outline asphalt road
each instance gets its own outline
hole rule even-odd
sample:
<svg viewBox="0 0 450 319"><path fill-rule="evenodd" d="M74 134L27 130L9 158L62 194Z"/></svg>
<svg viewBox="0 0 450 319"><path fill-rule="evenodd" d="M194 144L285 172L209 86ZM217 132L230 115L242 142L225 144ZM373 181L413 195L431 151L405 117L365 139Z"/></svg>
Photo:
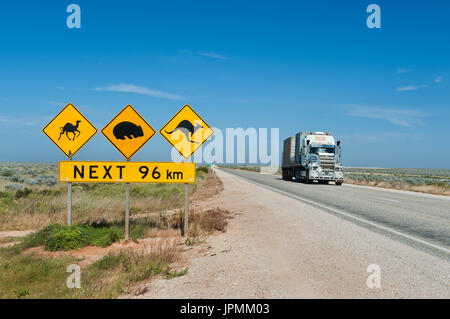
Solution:
<svg viewBox="0 0 450 319"><path fill-rule="evenodd" d="M371 187L360 187L349 185L336 186L333 182L328 185L320 184L306 184L282 180L280 176L263 174L232 169L223 169L226 171L250 181L305 202L368 228L432 253L450 260L450 198L412 192L388 190Z"/></svg>

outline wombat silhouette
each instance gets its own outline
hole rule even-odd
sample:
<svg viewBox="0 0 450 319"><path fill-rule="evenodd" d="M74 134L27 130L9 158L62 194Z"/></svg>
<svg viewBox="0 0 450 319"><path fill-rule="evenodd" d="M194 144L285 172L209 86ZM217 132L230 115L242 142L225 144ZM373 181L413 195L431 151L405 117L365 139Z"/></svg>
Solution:
<svg viewBox="0 0 450 319"><path fill-rule="evenodd" d="M79 124L82 121L76 121L76 124L74 125L70 123L66 123L61 129L60 135L58 139L59 141L64 133L70 141L71 140L68 134L69 132L72 133L73 133L73 142L77 136L76 133L78 133L78 136L82 133L78 130Z"/></svg>
<svg viewBox="0 0 450 319"><path fill-rule="evenodd" d="M142 127L130 122L125 121L118 124L114 127L113 132L115 138L121 140L125 140L125 136L126 138L131 139L141 137L144 135L143 132Z"/></svg>
<svg viewBox="0 0 450 319"><path fill-rule="evenodd" d="M203 128L200 124L196 124L195 127L190 121L186 120L184 120L179 123L175 129L169 132L170 131L164 131L168 134L172 134L177 131L178 131L182 132L185 136L188 142L199 144L199 143L192 140L191 139L192 135L199 129Z"/></svg>

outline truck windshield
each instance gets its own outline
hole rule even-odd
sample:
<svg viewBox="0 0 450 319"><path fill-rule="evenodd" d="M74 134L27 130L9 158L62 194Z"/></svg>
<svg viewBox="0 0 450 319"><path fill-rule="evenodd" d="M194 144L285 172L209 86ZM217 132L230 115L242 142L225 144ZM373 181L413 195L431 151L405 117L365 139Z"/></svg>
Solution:
<svg viewBox="0 0 450 319"><path fill-rule="evenodd" d="M315 154L324 153L333 154L335 153L335 149L330 147L312 147L310 151L311 153Z"/></svg>

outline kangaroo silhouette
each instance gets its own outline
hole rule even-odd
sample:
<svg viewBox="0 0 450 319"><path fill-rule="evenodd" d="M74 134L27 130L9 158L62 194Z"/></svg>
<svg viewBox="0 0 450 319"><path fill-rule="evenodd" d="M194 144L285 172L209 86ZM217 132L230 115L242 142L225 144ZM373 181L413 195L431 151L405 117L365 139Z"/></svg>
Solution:
<svg viewBox="0 0 450 319"><path fill-rule="evenodd" d="M170 132L168 131L164 131L168 134L171 134L178 131L182 132L185 135L188 142L199 144L199 143L192 140L191 139L192 135L198 130L202 128L203 128L200 124L196 124L195 127L190 121L186 120L184 120L179 123L175 129Z"/></svg>
<svg viewBox="0 0 450 319"><path fill-rule="evenodd" d="M78 129L80 121L76 121L76 124L74 125L70 123L66 123L61 129L60 135L58 139L59 141L64 133L70 141L71 140L68 134L69 133L73 133L73 140L72 138L73 142L77 136L76 134L77 132L79 137L81 133Z"/></svg>

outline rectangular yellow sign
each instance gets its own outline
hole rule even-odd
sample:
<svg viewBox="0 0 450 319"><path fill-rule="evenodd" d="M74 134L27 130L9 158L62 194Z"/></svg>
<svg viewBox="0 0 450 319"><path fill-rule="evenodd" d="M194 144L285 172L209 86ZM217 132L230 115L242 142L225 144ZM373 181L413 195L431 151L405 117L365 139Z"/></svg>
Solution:
<svg viewBox="0 0 450 319"><path fill-rule="evenodd" d="M60 182L75 182L98 183L195 183L195 163L152 162L104 162L82 161L61 161L59 164L59 178Z"/></svg>

